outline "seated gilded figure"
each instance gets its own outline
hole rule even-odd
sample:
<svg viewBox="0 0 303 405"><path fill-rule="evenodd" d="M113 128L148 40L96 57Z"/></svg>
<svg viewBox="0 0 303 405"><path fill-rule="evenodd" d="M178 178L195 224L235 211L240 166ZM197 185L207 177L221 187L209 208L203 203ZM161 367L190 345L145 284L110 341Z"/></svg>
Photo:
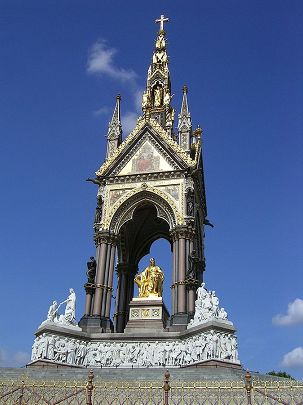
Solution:
<svg viewBox="0 0 303 405"><path fill-rule="evenodd" d="M134 281L138 285L139 291L139 298L145 298L162 297L163 285L164 275L160 267L155 265L155 259L151 257L150 261L150 265L143 271L135 277Z"/></svg>

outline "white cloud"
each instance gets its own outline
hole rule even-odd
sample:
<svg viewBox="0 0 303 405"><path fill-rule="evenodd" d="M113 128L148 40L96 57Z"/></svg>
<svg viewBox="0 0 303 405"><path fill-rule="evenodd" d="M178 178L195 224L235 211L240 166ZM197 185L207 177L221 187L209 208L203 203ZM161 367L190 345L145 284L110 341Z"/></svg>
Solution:
<svg viewBox="0 0 303 405"><path fill-rule="evenodd" d="M286 315L279 314L275 316L272 320L274 324L283 326L290 325L299 324L303 324L303 300L297 297L294 301L288 304L288 310Z"/></svg>
<svg viewBox="0 0 303 405"><path fill-rule="evenodd" d="M141 112L143 89L137 85L137 75L133 70L129 70L116 66L114 60L117 50L113 48L109 48L104 40L99 40L90 48L87 65L87 73L103 75L124 83L127 82L127 88L133 100L134 111L129 110L123 113L123 103L122 106L122 119L121 117L123 131L126 135L134 129L137 119ZM113 111L106 106L104 106L92 112L95 116L106 115L110 115Z"/></svg>
<svg viewBox="0 0 303 405"><path fill-rule="evenodd" d="M29 353L20 351L20 352L15 353L14 357L13 358L14 361L16 366L23 366L27 364L30 360L30 356Z"/></svg>
<svg viewBox="0 0 303 405"><path fill-rule="evenodd" d="M144 90L142 89L137 88L134 92L134 102L136 109L136 110L139 114L141 113L142 103L142 97Z"/></svg>
<svg viewBox="0 0 303 405"><path fill-rule="evenodd" d="M6 355L5 357L5 352L4 350L0 348L0 364L1 366L4 361L5 363Z"/></svg>
<svg viewBox="0 0 303 405"><path fill-rule="evenodd" d="M297 347L290 352L284 355L283 358L282 362L282 366L292 368L303 367L303 348L301 347Z"/></svg>
<svg viewBox="0 0 303 405"><path fill-rule="evenodd" d="M101 115L105 115L110 113L110 111L109 107L105 106L104 106L100 108L99 109L94 111L93 114L97 116Z"/></svg>
<svg viewBox="0 0 303 405"><path fill-rule="evenodd" d="M135 128L138 117L138 114L130 111L124 114L121 119L122 123L123 132L128 135L131 131Z"/></svg>
<svg viewBox="0 0 303 405"><path fill-rule="evenodd" d="M19 351L13 353L8 350L1 348L0 349L0 366L3 367L18 367L25 366L30 360L30 354L26 352Z"/></svg>
<svg viewBox="0 0 303 405"><path fill-rule="evenodd" d="M104 40L100 40L95 43L91 48L89 52L88 60L87 65L87 72L93 74L106 75L114 79L122 82L129 81L135 81L137 74L132 70L128 70L123 68L117 67L114 63L114 56L117 52L117 49L107 47L107 46Z"/></svg>

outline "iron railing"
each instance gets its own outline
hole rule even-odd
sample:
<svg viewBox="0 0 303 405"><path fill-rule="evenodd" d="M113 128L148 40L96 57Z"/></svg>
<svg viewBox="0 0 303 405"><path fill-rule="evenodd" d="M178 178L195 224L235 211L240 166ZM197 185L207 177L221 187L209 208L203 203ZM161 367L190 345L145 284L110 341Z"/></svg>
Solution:
<svg viewBox="0 0 303 405"><path fill-rule="evenodd" d="M0 404L11 405L99 405L140 405L144 404L155 405L246 405L303 405L303 382L289 380L271 381L258 380L252 381L251 373L247 372L244 381L210 381L206 380L193 382L171 381L169 372L165 371L163 383L156 381L152 382L144 381L139 382L127 381L105 381L94 383L94 374L92 370L88 374L87 382L71 382L41 382L41 380L30 380L25 378L19 381L0 380Z"/></svg>

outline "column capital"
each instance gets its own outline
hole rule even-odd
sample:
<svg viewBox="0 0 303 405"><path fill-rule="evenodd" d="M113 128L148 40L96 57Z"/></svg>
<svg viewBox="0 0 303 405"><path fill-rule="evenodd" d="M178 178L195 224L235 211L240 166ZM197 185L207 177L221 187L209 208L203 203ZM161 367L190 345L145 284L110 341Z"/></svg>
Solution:
<svg viewBox="0 0 303 405"><path fill-rule="evenodd" d="M106 231L99 231L94 235L94 239L96 246L100 245L103 243L107 243L111 245L116 245L118 237L119 236L113 233L114 232Z"/></svg>
<svg viewBox="0 0 303 405"><path fill-rule="evenodd" d="M173 241L175 241L181 239L186 239L193 240L195 236L195 230L193 226L191 225L188 225L184 226L177 226L170 231L170 236L171 236Z"/></svg>

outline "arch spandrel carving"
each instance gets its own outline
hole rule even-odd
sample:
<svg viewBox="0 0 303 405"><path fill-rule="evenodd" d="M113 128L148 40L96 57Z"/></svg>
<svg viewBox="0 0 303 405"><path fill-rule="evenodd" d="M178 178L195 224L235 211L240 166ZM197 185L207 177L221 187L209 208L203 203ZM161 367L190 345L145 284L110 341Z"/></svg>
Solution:
<svg viewBox="0 0 303 405"><path fill-rule="evenodd" d="M103 229L108 229L118 233L122 225L133 217L133 214L136 208L145 202L153 204L157 211L157 216L166 221L169 225L170 229L174 228L175 226L184 224L184 217L177 208L173 200L160 190L144 184L140 187L138 187L126 194L123 198L119 199L115 205L112 208L106 217L103 223Z"/></svg>

